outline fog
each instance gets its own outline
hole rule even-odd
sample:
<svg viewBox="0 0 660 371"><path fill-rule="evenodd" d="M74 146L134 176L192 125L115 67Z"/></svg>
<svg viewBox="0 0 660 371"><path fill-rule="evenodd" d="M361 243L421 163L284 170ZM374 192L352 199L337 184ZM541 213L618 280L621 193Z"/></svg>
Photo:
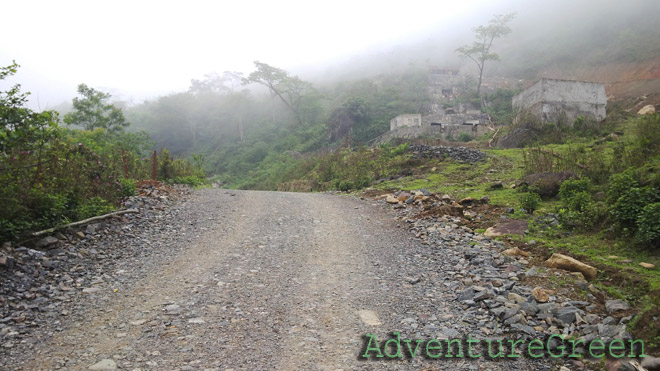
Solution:
<svg viewBox="0 0 660 371"><path fill-rule="evenodd" d="M334 79L352 78L385 72L414 64L427 64L469 68L469 62L457 58L454 51L458 46L471 42L472 28L485 23L495 14L516 12L517 16L511 24L512 33L496 42L494 49L501 54L502 62L492 64L486 72L531 78L541 66L540 61L563 53L579 61L580 42L598 43L620 37L621 30L635 26L636 20L657 16L660 2L651 0L613 1L574 1L533 2L517 0L493 1L465 0L461 1L410 1L403 5L399 2L367 1L353 2L265 1L219 2L117 1L110 3L82 1L25 1L3 4L3 25L6 33L0 41L0 65L9 65L13 59L21 66L17 75L0 86L3 90L10 83L21 83L24 90L32 92L30 104L35 109L51 108L73 98L78 83L84 83L112 94L114 98L129 103L187 89L191 80L213 72L232 71L251 72L255 59L285 69L317 83ZM657 24L655 34L648 35L647 41L651 50L658 50Z"/></svg>

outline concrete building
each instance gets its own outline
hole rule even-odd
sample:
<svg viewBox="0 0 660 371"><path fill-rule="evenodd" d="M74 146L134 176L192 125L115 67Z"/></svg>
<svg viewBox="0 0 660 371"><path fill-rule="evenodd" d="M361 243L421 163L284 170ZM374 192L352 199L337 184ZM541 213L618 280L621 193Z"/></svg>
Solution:
<svg viewBox="0 0 660 371"><path fill-rule="evenodd" d="M417 127L421 126L422 118L421 114L401 114L390 121L390 130L392 131L404 127Z"/></svg>
<svg viewBox="0 0 660 371"><path fill-rule="evenodd" d="M578 116L592 117L600 121L606 117L606 108L607 100L604 85L600 83L542 78L520 93L513 97L512 102L517 121L524 115L530 115L543 122L562 122L571 125Z"/></svg>

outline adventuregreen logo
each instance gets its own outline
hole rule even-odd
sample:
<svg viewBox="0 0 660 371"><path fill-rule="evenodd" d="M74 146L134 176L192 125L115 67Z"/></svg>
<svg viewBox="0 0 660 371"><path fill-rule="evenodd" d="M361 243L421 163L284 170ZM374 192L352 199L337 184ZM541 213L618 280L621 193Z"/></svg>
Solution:
<svg viewBox="0 0 660 371"><path fill-rule="evenodd" d="M390 338L380 342L374 334L368 334L364 335L365 343L359 357L366 359L379 359L414 358L419 355L430 359L447 358L519 358L523 356L534 358L548 357L553 358L581 358L585 357L600 358L607 356L613 358L632 357L647 357L644 353L644 344L642 340L629 340L615 339L608 342L597 339L590 341L568 338L564 335L551 335L544 340L538 339L527 340L519 339L474 339L469 333L465 339L401 339L400 332L393 332Z"/></svg>

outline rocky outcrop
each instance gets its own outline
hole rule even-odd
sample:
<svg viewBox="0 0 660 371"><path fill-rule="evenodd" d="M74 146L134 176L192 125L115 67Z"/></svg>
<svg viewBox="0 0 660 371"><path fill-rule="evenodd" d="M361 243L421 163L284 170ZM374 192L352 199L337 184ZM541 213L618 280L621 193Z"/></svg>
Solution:
<svg viewBox="0 0 660 371"><path fill-rule="evenodd" d="M527 175L523 180L521 184L525 184L530 187L535 189L536 192L542 197L547 198L556 196L558 194L561 183L566 180L573 179L577 179L577 175L573 172L565 171L563 172L543 172Z"/></svg>

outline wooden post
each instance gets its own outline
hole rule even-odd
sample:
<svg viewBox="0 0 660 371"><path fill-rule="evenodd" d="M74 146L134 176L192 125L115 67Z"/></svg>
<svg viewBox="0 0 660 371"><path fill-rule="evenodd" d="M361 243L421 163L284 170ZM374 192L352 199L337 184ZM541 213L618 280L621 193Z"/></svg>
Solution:
<svg viewBox="0 0 660 371"><path fill-rule="evenodd" d="M156 180L157 162L157 152L158 151L154 150L153 155L153 167L152 176L152 180Z"/></svg>

